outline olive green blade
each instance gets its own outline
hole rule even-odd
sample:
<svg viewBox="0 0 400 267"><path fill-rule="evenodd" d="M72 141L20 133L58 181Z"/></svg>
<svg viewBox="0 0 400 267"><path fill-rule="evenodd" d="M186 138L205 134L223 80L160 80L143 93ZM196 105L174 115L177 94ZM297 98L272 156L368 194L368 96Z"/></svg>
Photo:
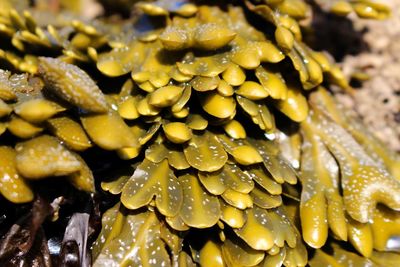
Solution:
<svg viewBox="0 0 400 267"><path fill-rule="evenodd" d="M257 140L251 140L250 138L249 142L258 150L260 154L263 159L263 163L274 179L279 183L286 182L290 184L297 184L297 176L295 171L283 157L279 155L279 151L277 151L272 142L267 141Z"/></svg>
<svg viewBox="0 0 400 267"><path fill-rule="evenodd" d="M164 141L160 143L155 143L150 146L145 152L146 159L147 159L155 163L159 163L164 159L168 159L168 163L175 169L180 170L188 169L190 166L187 161L183 152L178 146L166 144L168 143Z"/></svg>
<svg viewBox="0 0 400 267"><path fill-rule="evenodd" d="M261 208L265 209L269 209L277 207L281 205L282 205L282 199L280 195L272 195L266 191L261 187L256 185L252 191L251 191L250 195L252 199L254 204Z"/></svg>
<svg viewBox="0 0 400 267"><path fill-rule="evenodd" d="M186 225L198 228L207 228L212 226L218 222L221 213L220 209L220 205L218 201L217 197L210 195L208 192L207 193L198 180L198 178L193 175L187 174L179 177L179 181L183 189L183 203L180 211L179 212L180 216Z"/></svg>
<svg viewBox="0 0 400 267"><path fill-rule="evenodd" d="M187 161L192 167L201 171L209 172L216 171L222 168L227 161L228 157L222 145L218 141L210 132L205 132L201 135L197 134L193 134L192 138L184 148L184 153Z"/></svg>
<svg viewBox="0 0 400 267"><path fill-rule="evenodd" d="M103 218L104 228L97 242L103 243L99 250L95 249L93 266L103 266L107 265L112 266L167 266L171 266L170 258L165 247L165 242L161 239L160 222L155 213L150 211L134 212L128 212L123 210L118 211L110 210Z"/></svg>
<svg viewBox="0 0 400 267"><path fill-rule="evenodd" d="M360 222L365 223L371 220L374 208L378 202L382 203L395 210L400 209L400 182L390 175L381 163L374 161L347 131L321 114L315 114L313 117L315 125L312 130L317 130L322 139L339 163L342 177L343 198L346 210L352 218Z"/></svg>
<svg viewBox="0 0 400 267"><path fill-rule="evenodd" d="M274 230L270 219L267 212L255 206L254 208L246 210L246 214L247 218L246 222L243 227L234 230L237 235L245 241L248 245L254 249L258 250L262 250L266 251L273 247L274 243Z"/></svg>
<svg viewBox="0 0 400 267"><path fill-rule="evenodd" d="M136 169L133 175L130 179L124 186L122 190L121 201L128 209L136 209L148 205L153 198L155 197L156 206L160 213L166 216L175 216L179 211L183 202L182 187L180 183L169 166L167 160L164 160L159 163L154 163L145 159Z"/></svg>
<svg viewBox="0 0 400 267"><path fill-rule="evenodd" d="M253 180L259 185L269 192L270 194L275 195L280 195L282 192L282 185L275 181L268 172L268 171L264 169L266 167L260 166L252 166L249 168L245 169L246 171Z"/></svg>
<svg viewBox="0 0 400 267"><path fill-rule="evenodd" d="M226 262L233 266L255 266L263 260L265 256L264 252L259 250L255 250L250 247L242 240L236 236L232 235L227 238L222 246L223 255Z"/></svg>
<svg viewBox="0 0 400 267"><path fill-rule="evenodd" d="M124 175L121 176L114 180L109 182L102 182L101 184L101 188L104 190L109 192L113 194L120 194L122 191L124 186L128 181L130 178L130 176Z"/></svg>

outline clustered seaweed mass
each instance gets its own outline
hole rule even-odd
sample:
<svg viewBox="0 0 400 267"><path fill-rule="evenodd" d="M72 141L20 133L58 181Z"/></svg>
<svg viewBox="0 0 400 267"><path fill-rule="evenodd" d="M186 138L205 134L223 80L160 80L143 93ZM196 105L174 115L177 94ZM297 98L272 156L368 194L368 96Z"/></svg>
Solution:
<svg viewBox="0 0 400 267"><path fill-rule="evenodd" d="M398 266L400 255L393 251L399 248L393 237L400 233L400 158L379 143L353 115L339 106L328 89L335 84L351 94L351 89L339 68L327 53L312 50L302 40L303 21L310 16L313 7L304 0L210 1L161 0L154 2L116 1L114 7L135 11L124 19L106 17L88 21L65 12L55 15L35 8L22 1L2 0L0 12L0 191L7 210L3 212L2 227L13 225L0 242L0 260L5 264L24 266L52 266L51 255L62 254L59 264L66 266L231 266ZM353 1L321 1L320 8L342 16L352 12L363 18L385 18L390 12L385 6L366 0ZM55 229L64 236L62 243L52 247L47 229L67 216L69 221L65 234L63 229ZM18 221L9 222L17 212L13 209L22 209L28 215ZM86 213L79 207L96 200L99 204ZM102 208L101 232L95 231L100 222L99 213ZM70 186L75 188L68 197L63 195ZM72 200L73 204L63 204L63 198Z"/></svg>

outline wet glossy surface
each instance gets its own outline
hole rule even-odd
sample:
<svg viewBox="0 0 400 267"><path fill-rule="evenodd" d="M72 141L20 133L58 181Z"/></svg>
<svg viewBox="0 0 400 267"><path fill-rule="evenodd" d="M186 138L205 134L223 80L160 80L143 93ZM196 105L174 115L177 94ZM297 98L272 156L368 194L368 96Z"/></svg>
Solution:
<svg viewBox="0 0 400 267"><path fill-rule="evenodd" d="M399 235L399 159L377 143L361 125L334 103L320 85L335 85L350 92L348 82L338 66L327 55L312 50L301 39L312 9L303 0L276 0L235 2L217 5L181 0L173 1L136 2L135 18L81 20L77 17L45 15L45 23L38 16L7 9L0 11L0 30L5 39L0 49L1 67L11 69L0 71L0 142L0 193L14 204L33 200L38 179L63 179L79 190L90 192L121 202L104 213L101 233L92 249L94 266L261 266L350 265L350 263L369 265L373 262L388 266L397 260L395 253L375 252L394 248L394 236ZM353 2L332 0L319 7L341 16L353 12L362 17L384 17L389 12L383 5L366 0ZM115 195L99 194L100 189ZM358 254L348 251L350 244ZM101 209L112 206L107 201ZM335 238L344 242L336 246Z"/></svg>

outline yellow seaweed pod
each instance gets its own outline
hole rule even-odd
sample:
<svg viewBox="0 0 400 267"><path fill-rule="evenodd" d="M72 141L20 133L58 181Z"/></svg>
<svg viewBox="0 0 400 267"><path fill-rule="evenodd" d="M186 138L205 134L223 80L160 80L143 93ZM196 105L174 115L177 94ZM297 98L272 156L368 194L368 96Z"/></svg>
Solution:
<svg viewBox="0 0 400 267"><path fill-rule="evenodd" d="M217 89L218 93L222 95L223 96L232 96L234 93L233 86L229 84L224 80L220 80Z"/></svg>
<svg viewBox="0 0 400 267"><path fill-rule="evenodd" d="M208 50L215 50L222 47L226 45L234 39L236 35L236 33L230 29L217 24L211 23L207 23L202 25L197 26L194 32L193 36L194 46L197 48Z"/></svg>
<svg viewBox="0 0 400 267"><path fill-rule="evenodd" d="M124 119L128 120L132 120L136 119L140 116L139 114L136 106L138 101L137 100L137 99L131 96L126 96L118 105L118 112L120 116Z"/></svg>
<svg viewBox="0 0 400 267"><path fill-rule="evenodd" d="M255 47L247 45L243 47L237 51L235 51L232 57L232 62L233 62L241 67L245 69L253 69L257 68L260 64L261 62L261 58L259 53Z"/></svg>
<svg viewBox="0 0 400 267"><path fill-rule="evenodd" d="M23 177L35 180L36 179L41 179L53 176L64 176L78 171L82 168L82 164L73 153L61 145L61 144L57 138L46 135L42 135L42 136L17 144L16 149L17 154L16 157L16 166L18 171Z"/></svg>
<svg viewBox="0 0 400 267"><path fill-rule="evenodd" d="M230 85L235 86L239 86L245 82L246 78L245 72L237 65L235 64L231 64L222 74L222 78Z"/></svg>
<svg viewBox="0 0 400 267"><path fill-rule="evenodd" d="M285 13L290 16L296 19L301 19L306 17L310 7L303 1L301 0L284 0L277 5L278 10L281 12Z"/></svg>
<svg viewBox="0 0 400 267"><path fill-rule="evenodd" d="M178 112L184 109L184 108L190 99L192 93L192 89L191 86L187 86L189 85L185 86L181 95L177 101L172 105L171 110L173 112Z"/></svg>
<svg viewBox="0 0 400 267"><path fill-rule="evenodd" d="M172 122L163 125L163 129L166 136L168 140L172 141L171 142L179 144L184 143L190 140L192 136L192 132L184 123L178 122Z"/></svg>
<svg viewBox="0 0 400 267"><path fill-rule="evenodd" d="M251 117L252 121L256 124L263 130L266 132L272 132L275 128L275 120L273 115L266 105L267 104L260 104L243 97L239 96L236 97L237 102L246 113Z"/></svg>
<svg viewBox="0 0 400 267"><path fill-rule="evenodd" d="M349 241L359 253L365 257L370 257L372 253L373 249L373 241L372 232L370 226L370 225L363 223L365 224L355 221L350 218L347 225L348 227L348 231Z"/></svg>
<svg viewBox="0 0 400 267"><path fill-rule="evenodd" d="M200 180L205 188L211 193L217 195L224 193L227 189L231 189L240 193L249 194L254 188L254 183L249 175L245 172L241 170L242 169L235 165L226 164L220 171L210 173L200 172L199 175Z"/></svg>
<svg viewBox="0 0 400 267"><path fill-rule="evenodd" d="M225 182L222 175L217 175L219 174L218 172L214 173L200 172L198 173L199 179L202 184L207 190L209 192L212 194L216 195L220 195L224 193L228 188L228 186Z"/></svg>
<svg viewBox="0 0 400 267"><path fill-rule="evenodd" d="M235 91L236 94L247 98L247 99L254 100L258 100L263 99L269 96L269 93L265 87L258 83L251 81L245 81L239 88L239 89Z"/></svg>
<svg viewBox="0 0 400 267"><path fill-rule="evenodd" d="M286 250L285 248L281 248L277 254L271 255L266 257L263 262L263 266L273 266L275 267L282 266L284 261L286 257Z"/></svg>
<svg viewBox="0 0 400 267"><path fill-rule="evenodd" d="M222 195L221 194L223 200L234 207L235 207L242 210L253 207L253 201L250 195L246 193L242 193L229 188L224 191Z"/></svg>
<svg viewBox="0 0 400 267"><path fill-rule="evenodd" d="M44 130L43 129L43 128L37 125L35 125L26 121L21 118L17 117L19 116L12 115L10 120L7 125L7 129L14 135L18 137L23 139L27 139L33 137L37 135Z"/></svg>
<svg viewBox="0 0 400 267"><path fill-rule="evenodd" d="M0 193L8 200L14 203L23 203L28 202L33 200L34 194L29 183L22 178L19 174L16 167L16 153L14 149L10 147L4 146L0 146Z"/></svg>
<svg viewBox="0 0 400 267"><path fill-rule="evenodd" d="M186 48L193 47L204 50L215 50L225 46L232 41L236 37L236 33L230 29L219 24L213 23L200 23L192 28L186 28L179 26L173 26L167 27L164 31L160 36L160 39L164 47L169 50L181 50Z"/></svg>
<svg viewBox="0 0 400 267"><path fill-rule="evenodd" d="M324 245L328 236L328 228L326 223L327 219L327 214L325 204L324 194L321 192L315 194L302 205L300 209L300 215L302 219L303 238L304 238L306 243L315 248L319 248Z"/></svg>
<svg viewBox="0 0 400 267"><path fill-rule="evenodd" d="M294 169L290 167L289 163L280 155L279 151L273 144L268 141L265 141L249 139L249 143L256 148L263 159L263 164L275 181L281 184L285 182L292 184L297 184L297 175Z"/></svg>
<svg viewBox="0 0 400 267"><path fill-rule="evenodd" d="M199 259L199 261L201 266L208 266L223 267L225 266L222 254L221 247L213 242L213 241L208 240L206 243L202 248L200 252Z"/></svg>
<svg viewBox="0 0 400 267"><path fill-rule="evenodd" d="M124 147L126 148L121 148L117 150L117 154L121 159L125 160L129 160L133 159L137 157L141 151L141 148L139 147Z"/></svg>
<svg viewBox="0 0 400 267"><path fill-rule="evenodd" d="M55 93L66 100L82 109L92 112L100 112L102 113L107 112L108 109L105 97L99 88L86 72L74 65L66 63L59 59L40 57L39 74L43 77L46 84L50 89L54 90Z"/></svg>
<svg viewBox="0 0 400 267"><path fill-rule="evenodd" d="M224 129L229 136L235 139L245 139L246 137L246 131L242 124L239 122L235 120L232 120L223 126L224 128Z"/></svg>
<svg viewBox="0 0 400 267"><path fill-rule="evenodd" d="M277 195L272 195L267 192L261 187L257 185L255 185L254 189L251 191L250 196L252 197L254 204L261 208L267 209L279 207L281 204L282 206L282 200L281 196Z"/></svg>
<svg viewBox="0 0 400 267"><path fill-rule="evenodd" d="M84 151L92 146L91 142L82 127L79 123L66 116L61 117L53 118L47 121L52 132L56 136L61 140L69 147L74 150L79 151Z"/></svg>
<svg viewBox="0 0 400 267"><path fill-rule="evenodd" d="M65 110L65 108L54 102L44 99L32 99L16 105L14 108L14 112L22 118L30 122L35 123L39 123L44 121L48 119L56 114Z"/></svg>
<svg viewBox="0 0 400 267"><path fill-rule="evenodd" d="M359 16L363 18L379 18L379 11L375 9L367 3L364 3L360 2L362 3L357 3L353 5L354 10L357 14Z"/></svg>
<svg viewBox="0 0 400 267"><path fill-rule="evenodd" d="M165 9L156 5L154 5L150 3L138 3L137 7L138 6L145 14L152 16L161 16L166 15L169 13Z"/></svg>
<svg viewBox="0 0 400 267"><path fill-rule="evenodd" d="M113 150L128 147L138 147L138 140L137 138L125 123L119 115L119 114L114 111L110 111L109 113L104 114L90 115L86 115L81 117L81 122L85 130L93 142L103 149L109 150Z"/></svg>
<svg viewBox="0 0 400 267"><path fill-rule="evenodd" d="M0 137L7 129L7 125L4 123L0 123Z"/></svg>
<svg viewBox="0 0 400 267"><path fill-rule="evenodd" d="M353 10L352 6L349 2L345 1L337 1L330 7L330 11L335 14L338 15L345 16L352 12Z"/></svg>
<svg viewBox="0 0 400 267"><path fill-rule="evenodd" d="M170 26L171 27L167 27L159 37L159 38L162 43L164 48L170 50L181 50L189 47L191 41L190 40L191 37L189 32L183 28Z"/></svg>
<svg viewBox="0 0 400 267"><path fill-rule="evenodd" d="M12 108L7 105L0 97L0 118L8 115L12 112Z"/></svg>
<svg viewBox="0 0 400 267"><path fill-rule="evenodd" d="M289 51L292 50L294 43L294 37L292 32L286 28L282 26L279 26L275 31L275 38L280 48L285 51Z"/></svg>
<svg viewBox="0 0 400 267"><path fill-rule="evenodd" d="M284 27L291 31L293 33L294 37L297 41L301 41L302 39L302 35L300 27L298 22L293 18L289 16L282 16L280 17L279 18L279 24Z"/></svg>
<svg viewBox="0 0 400 267"><path fill-rule="evenodd" d="M200 92L210 91L215 89L220 85L221 81L219 77L219 76L210 77L196 76L191 82L192 88Z"/></svg>
<svg viewBox="0 0 400 267"><path fill-rule="evenodd" d="M256 45L258 46L258 51L260 58L261 62L264 62L277 63L283 60L285 57L284 53L280 50L273 44L270 42L260 42Z"/></svg>
<svg viewBox="0 0 400 267"><path fill-rule="evenodd" d="M288 86L286 99L282 100L278 100L276 103L276 107L283 113L295 122L299 122L303 121L307 118L309 110L308 104L306 99L299 89L293 86Z"/></svg>
<svg viewBox="0 0 400 267"><path fill-rule="evenodd" d="M157 115L160 111L161 109L156 107L149 104L149 97L146 97L140 100L139 101L136 106L138 113L143 116L153 116Z"/></svg>
<svg viewBox="0 0 400 267"><path fill-rule="evenodd" d="M268 192L273 195L280 195L282 192L282 188L281 184L275 181L268 172L264 170L265 169L259 166L251 166L251 168L247 168L246 171L254 181Z"/></svg>
<svg viewBox="0 0 400 267"><path fill-rule="evenodd" d="M274 70L266 68L266 67L261 66L256 69L256 75L261 84L271 97L275 99L282 99L282 100L287 98L287 87L285 82L280 73Z"/></svg>
<svg viewBox="0 0 400 267"><path fill-rule="evenodd" d="M173 85L169 86L162 87L151 93L149 97L149 104L159 108L164 107L171 106L177 102L181 95L183 91L183 88L178 86L171 86Z"/></svg>
<svg viewBox="0 0 400 267"><path fill-rule="evenodd" d="M223 221L231 227L234 228L241 228L244 224L246 221L246 216L244 212L232 206L227 204L223 201L220 201L221 209L221 220Z"/></svg>
<svg viewBox="0 0 400 267"><path fill-rule="evenodd" d="M190 129L195 130L204 130L206 129L208 125L208 121L201 116L202 115L194 114L190 114L187 119L186 122L187 125Z"/></svg>
<svg viewBox="0 0 400 267"><path fill-rule="evenodd" d="M230 153L235 159L239 164L246 165L250 165L258 163L261 163L263 160L259 153L255 148L251 146L244 145L242 146L238 146L232 149Z"/></svg>
<svg viewBox="0 0 400 267"><path fill-rule="evenodd" d="M95 188L94 179L91 169L87 165L83 159L77 154L75 153L74 155L78 160L81 164L81 169L77 172L70 174L68 177L69 182L76 188L79 190L81 190L89 192L95 192Z"/></svg>
<svg viewBox="0 0 400 267"><path fill-rule="evenodd" d="M314 51L311 53L313 58L320 66L323 72L329 72L331 69L331 63L329 58L327 54L323 52L316 52Z"/></svg>

